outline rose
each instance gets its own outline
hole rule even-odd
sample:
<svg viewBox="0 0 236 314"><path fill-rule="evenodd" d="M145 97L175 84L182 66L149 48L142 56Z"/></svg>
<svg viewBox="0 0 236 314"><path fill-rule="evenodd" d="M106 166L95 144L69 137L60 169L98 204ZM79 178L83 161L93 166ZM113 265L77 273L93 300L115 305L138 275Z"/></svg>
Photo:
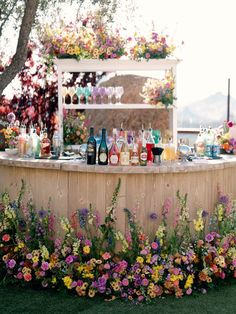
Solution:
<svg viewBox="0 0 236 314"><path fill-rule="evenodd" d="M102 258L105 260L109 260L107 259L111 258L111 256L109 252L105 252L102 256Z"/></svg>
<svg viewBox="0 0 236 314"><path fill-rule="evenodd" d="M25 273L23 276L25 281L28 282L32 280L32 275L29 273Z"/></svg>
<svg viewBox="0 0 236 314"><path fill-rule="evenodd" d="M8 242L10 239L10 235L9 234L5 234L2 236L2 240L5 242Z"/></svg>

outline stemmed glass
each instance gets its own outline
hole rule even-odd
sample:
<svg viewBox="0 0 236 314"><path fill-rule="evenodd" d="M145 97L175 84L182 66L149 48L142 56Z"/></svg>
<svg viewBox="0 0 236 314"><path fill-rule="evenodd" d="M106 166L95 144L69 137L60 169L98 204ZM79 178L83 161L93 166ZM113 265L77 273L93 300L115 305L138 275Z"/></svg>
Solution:
<svg viewBox="0 0 236 314"><path fill-rule="evenodd" d="M121 98L124 93L124 88L122 86L119 86L115 87L115 92L116 102L117 104L121 104Z"/></svg>
<svg viewBox="0 0 236 314"><path fill-rule="evenodd" d="M77 87L76 92L76 93L78 97L78 103L80 106L80 99L82 94L83 96L84 88L82 87Z"/></svg>
<svg viewBox="0 0 236 314"><path fill-rule="evenodd" d="M62 95L62 103L65 104L65 98L68 92L67 87L63 86L61 91Z"/></svg>
<svg viewBox="0 0 236 314"><path fill-rule="evenodd" d="M112 98L115 93L115 91L114 87L107 87L106 89L106 93L108 97L108 103L111 104L112 104Z"/></svg>
<svg viewBox="0 0 236 314"><path fill-rule="evenodd" d="M105 103L103 101L104 97L106 94L106 88L104 87L99 87L99 92L101 99L101 104Z"/></svg>
<svg viewBox="0 0 236 314"><path fill-rule="evenodd" d="M92 87L91 89L91 93L93 100L93 104L96 104L96 99L99 94L99 88L97 87Z"/></svg>
<svg viewBox="0 0 236 314"><path fill-rule="evenodd" d="M68 94L70 95L71 99L71 106L73 103L73 97L76 92L75 87L71 86L73 87L68 87Z"/></svg>
<svg viewBox="0 0 236 314"><path fill-rule="evenodd" d="M90 87L84 87L84 94L85 98L85 102L87 105L89 101L88 100L89 96L91 95L91 91Z"/></svg>

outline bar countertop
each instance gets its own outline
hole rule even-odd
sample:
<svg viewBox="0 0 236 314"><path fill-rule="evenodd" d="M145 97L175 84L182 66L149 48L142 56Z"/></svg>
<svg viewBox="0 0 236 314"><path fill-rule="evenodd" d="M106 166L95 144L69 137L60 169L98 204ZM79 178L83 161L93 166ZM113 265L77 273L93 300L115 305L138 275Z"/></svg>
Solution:
<svg viewBox="0 0 236 314"><path fill-rule="evenodd" d="M232 155L221 155L222 159L211 160L201 159L190 162L174 162L170 163L164 162L160 165L155 165L143 167L144 166L110 166L88 165L84 162L79 160L62 160L42 159L38 159L22 158L13 156L9 156L4 152L0 152L0 166L7 166L27 168L47 169L74 172L101 173L113 173L120 174L118 173L129 174L143 174L166 173L179 173L192 172L207 171L219 169L223 169L232 167L236 166L236 156Z"/></svg>

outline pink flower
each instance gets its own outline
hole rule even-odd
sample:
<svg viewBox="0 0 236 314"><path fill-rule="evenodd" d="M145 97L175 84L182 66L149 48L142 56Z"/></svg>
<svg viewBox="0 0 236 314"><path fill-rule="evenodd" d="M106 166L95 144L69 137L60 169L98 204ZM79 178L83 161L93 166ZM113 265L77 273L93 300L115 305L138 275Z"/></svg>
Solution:
<svg viewBox="0 0 236 314"><path fill-rule="evenodd" d="M17 279L19 279L19 280L23 278L23 276L22 272L19 272L17 275Z"/></svg>
<svg viewBox="0 0 236 314"><path fill-rule="evenodd" d="M151 56L150 53L146 53L145 56L148 60Z"/></svg>
<svg viewBox="0 0 236 314"><path fill-rule="evenodd" d="M40 271L39 274L42 278L43 277L45 276L45 271Z"/></svg>
<svg viewBox="0 0 236 314"><path fill-rule="evenodd" d="M232 263L235 268L236 266L236 257L233 261L233 263Z"/></svg>
<svg viewBox="0 0 236 314"><path fill-rule="evenodd" d="M77 282L75 281L73 281L71 285L71 288L75 288L77 286Z"/></svg>
<svg viewBox="0 0 236 314"><path fill-rule="evenodd" d="M193 289L189 288L186 290L186 294L189 295L192 293L192 290Z"/></svg>
<svg viewBox="0 0 236 314"><path fill-rule="evenodd" d="M8 262L8 266L11 270L12 269L15 267L16 263L17 262L13 259L10 259Z"/></svg>
<svg viewBox="0 0 236 314"><path fill-rule="evenodd" d="M157 250L158 248L158 243L156 242L152 242L151 245L152 249Z"/></svg>
<svg viewBox="0 0 236 314"><path fill-rule="evenodd" d="M228 121L227 124L228 127L230 128L234 126L234 123L232 121Z"/></svg>
<svg viewBox="0 0 236 314"><path fill-rule="evenodd" d="M144 286L148 286L149 282L148 279L144 278L141 283L143 287Z"/></svg>
<svg viewBox="0 0 236 314"><path fill-rule="evenodd" d="M47 271L49 269L49 265L48 262L42 262L41 268L43 271Z"/></svg>
<svg viewBox="0 0 236 314"><path fill-rule="evenodd" d="M32 280L32 275L29 273L25 273L23 276L25 281L28 282Z"/></svg>
<svg viewBox="0 0 236 314"><path fill-rule="evenodd" d="M32 255L33 254L29 253L26 255L26 258L30 260L31 258L32 260Z"/></svg>
<svg viewBox="0 0 236 314"><path fill-rule="evenodd" d="M105 265L104 263L104 269L109 270L110 268L110 264L106 263Z"/></svg>
<svg viewBox="0 0 236 314"><path fill-rule="evenodd" d="M105 260L109 260L107 259L111 258L111 256L109 252L105 252L102 256L102 258Z"/></svg>
<svg viewBox="0 0 236 314"><path fill-rule="evenodd" d="M124 286L128 286L129 284L129 280L126 278L125 277L122 281L122 285Z"/></svg>
<svg viewBox="0 0 236 314"><path fill-rule="evenodd" d="M222 272L220 274L221 279L225 279L225 274L226 273Z"/></svg>
<svg viewBox="0 0 236 314"><path fill-rule="evenodd" d="M67 256L66 260L65 260L67 264L71 264L73 261L73 257L74 256L70 255L68 256Z"/></svg>
<svg viewBox="0 0 236 314"><path fill-rule="evenodd" d="M10 239L10 235L9 234L5 234L2 236L2 240L5 242L8 242Z"/></svg>

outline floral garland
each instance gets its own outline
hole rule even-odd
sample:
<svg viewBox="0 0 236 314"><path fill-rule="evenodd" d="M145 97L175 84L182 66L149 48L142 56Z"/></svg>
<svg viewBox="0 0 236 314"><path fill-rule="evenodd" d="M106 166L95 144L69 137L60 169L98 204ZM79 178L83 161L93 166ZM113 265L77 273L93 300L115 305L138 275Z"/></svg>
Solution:
<svg viewBox="0 0 236 314"><path fill-rule="evenodd" d="M229 197L219 192L219 199L212 216L200 208L197 212L197 217L194 221L194 235L190 230L189 212L187 205L187 195L183 196L177 193L179 205L172 234L167 230L167 217L173 205L169 198L164 203L157 232L152 240L148 238L137 223L135 214L125 208L129 228L125 236L115 229L116 216L115 211L120 185L120 179L103 223L98 213L91 208L84 208L79 210L69 218L61 218L61 226L64 231L64 237L60 239L55 239L55 217L50 210L36 210L31 202L25 202L24 197L25 185L23 184L17 200L11 201L8 193L2 193L0 201L0 279L14 283L54 288L64 288L76 292L79 297L87 296L92 298L96 295L101 295L110 300L117 298L127 299L136 302L150 301L161 296L174 294L177 298L197 292L205 293L208 288L215 286L224 280L236 278L236 216L235 203L230 201ZM151 213L150 218L155 222L158 217L156 213ZM122 248L121 252L117 252L115 248L119 241ZM206 225L207 218L211 224ZM210 229L206 234L205 227Z"/></svg>
<svg viewBox="0 0 236 314"><path fill-rule="evenodd" d="M65 116L63 122L64 141L65 145L79 145L85 142L86 139L88 135L88 129L87 129L89 121L87 120L85 115L84 114L84 113L70 111L69 113L65 112Z"/></svg>
<svg viewBox="0 0 236 314"><path fill-rule="evenodd" d="M40 36L41 43L43 44L43 53L50 58L56 57L61 58L92 59L116 59L125 56L129 56L129 58L134 60L147 59L156 59L165 58L171 55L175 48L174 46L167 43L167 37L158 34L154 32L151 33L151 38L147 39L143 36L137 36L136 33L133 40L130 36L128 39L121 37L119 30L113 31L103 19L99 15L89 16L74 23L76 24L62 25L59 29L46 25Z"/></svg>

